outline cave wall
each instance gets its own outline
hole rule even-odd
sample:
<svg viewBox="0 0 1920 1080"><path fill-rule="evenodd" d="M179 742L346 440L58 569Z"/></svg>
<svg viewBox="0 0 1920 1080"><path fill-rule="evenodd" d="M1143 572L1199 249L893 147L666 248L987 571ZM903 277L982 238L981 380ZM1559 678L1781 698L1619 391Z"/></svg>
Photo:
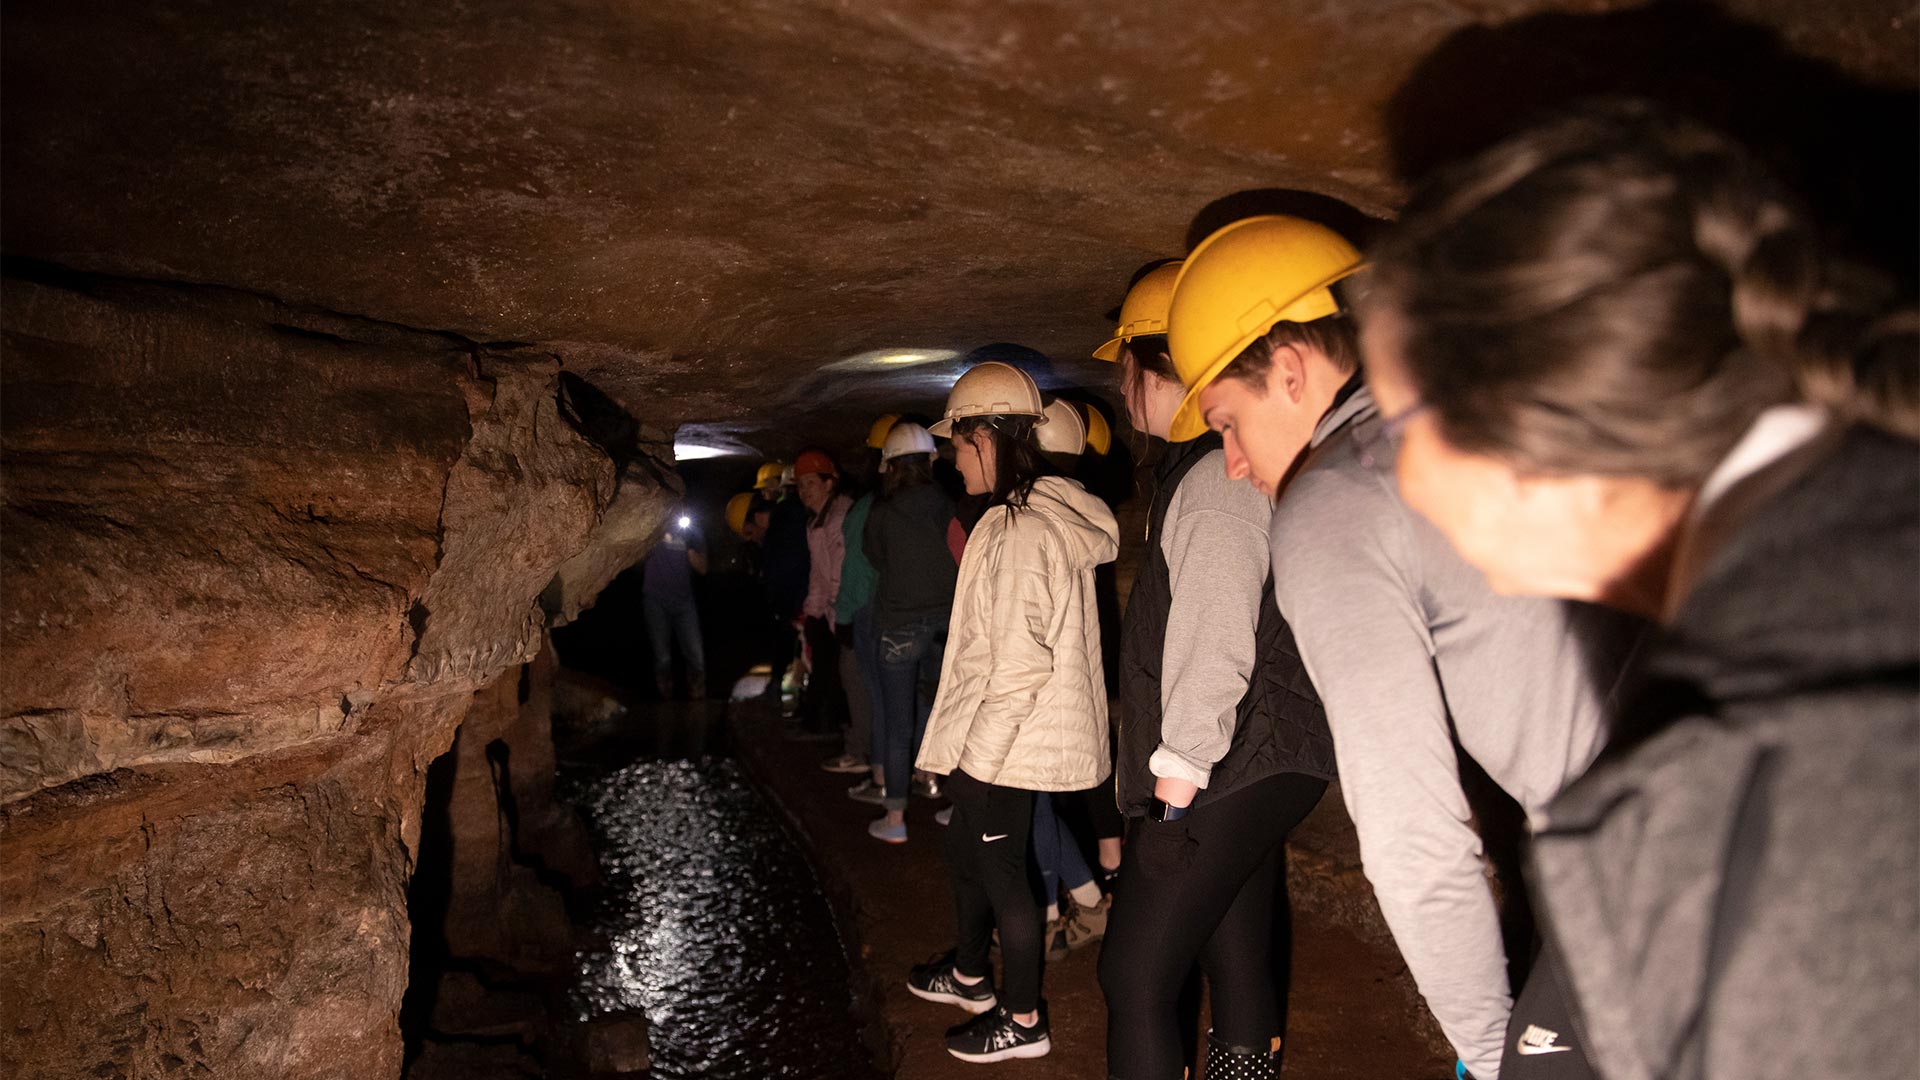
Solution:
<svg viewBox="0 0 1920 1080"><path fill-rule="evenodd" d="M540 602L559 566L584 553L616 500L666 510L654 472L616 464L564 414L555 357L297 308L243 292L80 277L14 263L0 314L0 442L5 471L0 540L0 1075L393 1077L402 1063L397 1015L407 983L407 884L418 847L425 770L488 695L516 697L523 665L540 665L548 617ZM536 746L515 770L528 784L546 784Z"/></svg>

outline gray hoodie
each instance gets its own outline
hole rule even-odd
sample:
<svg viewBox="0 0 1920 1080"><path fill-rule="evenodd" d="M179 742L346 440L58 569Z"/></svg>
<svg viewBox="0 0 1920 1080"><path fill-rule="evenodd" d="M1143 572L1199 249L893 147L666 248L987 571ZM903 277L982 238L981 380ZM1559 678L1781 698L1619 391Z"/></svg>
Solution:
<svg viewBox="0 0 1920 1080"><path fill-rule="evenodd" d="M1454 740L1529 813L1537 811L1593 760L1604 738L1607 694L1644 626L1636 620L1563 601L1502 597L1426 521L1399 501L1392 476L1365 463L1355 447L1381 423L1369 393L1362 388L1322 420L1304 466L1279 499L1270 536L1275 595L1325 707L1334 740L1342 794L1359 836L1363 865L1390 928L1431 1011L1474 1077L1496 1080L1511 1003L1502 935L1469 805L1460 784Z"/></svg>

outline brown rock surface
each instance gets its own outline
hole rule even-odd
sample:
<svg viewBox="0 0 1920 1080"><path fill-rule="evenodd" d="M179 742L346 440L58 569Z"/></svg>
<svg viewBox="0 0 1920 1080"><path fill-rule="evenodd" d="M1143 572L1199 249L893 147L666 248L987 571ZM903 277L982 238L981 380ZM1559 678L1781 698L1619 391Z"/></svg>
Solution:
<svg viewBox="0 0 1920 1080"><path fill-rule="evenodd" d="M556 364L435 335L307 312L239 293L44 276L9 280L4 315L4 505L0 507L5 665L0 684L0 1071L10 1075L394 1076L401 1060L396 1015L407 980L407 882L418 847L424 774L485 688L507 699L475 741L511 743L530 829L561 829L550 817L551 747L518 731L520 666L537 660L545 640L538 598L559 565L580 551L615 495L612 460L560 417ZM531 665L550 683L551 659Z"/></svg>
<svg viewBox="0 0 1920 1080"><path fill-rule="evenodd" d="M6 250L88 270L241 286L290 301L488 340L536 342L664 428L686 421L733 422L774 451L867 422L872 413L943 393L950 366L883 368L854 359L872 350L965 349L989 340L1020 340L1065 359L1068 378L1105 379L1085 357L1135 267L1185 249L1195 226L1264 204L1248 192L1304 188L1383 216L1403 196L1402 168L1424 163L1446 132L1486 132L1566 93L1629 87L1665 93L1760 127L1811 129L1815 146L1787 157L1825 168L1907 222L1912 170L1857 167L1894 139L1911 143L1913 66L1920 25L1906 2L1757 0L1639 6L1626 0L1244 0L1116 6L1082 0L956 2L482 0L450 5L262 5L216 0L131 6L29 0L8 6L3 60L8 181L0 198ZM1782 61L1789 46L1900 90L1891 113L1866 117L1857 98L1831 92L1827 67ZM836 385L795 378L851 362ZM1914 230L1877 222L1905 248Z"/></svg>
<svg viewBox="0 0 1920 1080"><path fill-rule="evenodd" d="M1083 360L1129 272L1233 215L1303 199L1359 228L1394 209L1411 175L1510 122L1516 111L1579 90L1649 88L1779 140L1841 233L1912 268L1915 14L1895 0L1630 4L1623 0L1225 0L1203 5L891 0L481 0L439 5L24 0L6 5L0 44L0 245L5 255L0 423L0 1073L369 1077L398 1071L409 877L419 855L425 772L466 719L463 902L549 904L499 831L505 789L531 830L566 831L544 808L539 704L517 701L522 671L542 691L543 637L648 545L667 498L642 456L683 421L781 453L804 441L853 442L875 412L937 402L961 352L987 340L1022 340L1062 358L1057 380L1105 384L1111 373ZM566 387L574 376L606 389L651 430L590 439ZM512 750L513 782L496 784L484 750L498 739ZM476 923L455 922L474 949L519 949Z"/></svg>

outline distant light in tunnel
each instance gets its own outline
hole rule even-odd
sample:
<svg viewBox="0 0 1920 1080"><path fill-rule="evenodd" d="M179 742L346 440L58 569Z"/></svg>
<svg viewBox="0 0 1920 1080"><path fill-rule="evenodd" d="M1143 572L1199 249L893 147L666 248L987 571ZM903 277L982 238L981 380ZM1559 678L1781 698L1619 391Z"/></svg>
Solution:
<svg viewBox="0 0 1920 1080"><path fill-rule="evenodd" d="M944 356L918 351L900 351L902 352L886 353L873 357L871 361L874 365L901 366L923 363L945 358ZM946 356L954 355L948 352Z"/></svg>
<svg viewBox="0 0 1920 1080"><path fill-rule="evenodd" d="M677 524L679 528L683 530L689 529L692 524L691 516L683 515L678 518Z"/></svg>
<svg viewBox="0 0 1920 1080"><path fill-rule="evenodd" d="M955 350L932 348L891 348L865 351L829 364L822 369L828 371L856 371L869 370L876 367L890 369L901 368L950 360L960 355Z"/></svg>
<svg viewBox="0 0 1920 1080"><path fill-rule="evenodd" d="M704 443L675 440L674 455L676 461L700 460L732 456L752 456L754 452L750 447L738 446L717 446Z"/></svg>

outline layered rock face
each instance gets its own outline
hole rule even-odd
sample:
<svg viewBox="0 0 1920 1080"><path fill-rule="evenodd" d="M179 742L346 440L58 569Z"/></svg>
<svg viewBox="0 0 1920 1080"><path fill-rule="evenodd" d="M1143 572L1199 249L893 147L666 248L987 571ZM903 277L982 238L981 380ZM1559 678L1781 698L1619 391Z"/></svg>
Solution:
<svg viewBox="0 0 1920 1080"><path fill-rule="evenodd" d="M407 883L419 850L425 772L470 712L494 718L475 745L527 743L519 700L523 667L541 657L558 567L584 558L617 504L625 557L642 551L672 495L647 468L626 467L580 430L553 357L292 308L243 293L70 278L29 267L4 283L4 487L0 734L0 1074L55 1077L185 1075L327 1077L397 1076L402 1058L397 1016L408 975ZM536 730L514 765L520 820L553 825L543 798L552 763ZM468 862L501 845L492 808L468 814ZM605 559L569 587L576 610L618 559ZM512 892L514 873L471 877L468 891ZM473 799L496 803L501 788L481 779Z"/></svg>

